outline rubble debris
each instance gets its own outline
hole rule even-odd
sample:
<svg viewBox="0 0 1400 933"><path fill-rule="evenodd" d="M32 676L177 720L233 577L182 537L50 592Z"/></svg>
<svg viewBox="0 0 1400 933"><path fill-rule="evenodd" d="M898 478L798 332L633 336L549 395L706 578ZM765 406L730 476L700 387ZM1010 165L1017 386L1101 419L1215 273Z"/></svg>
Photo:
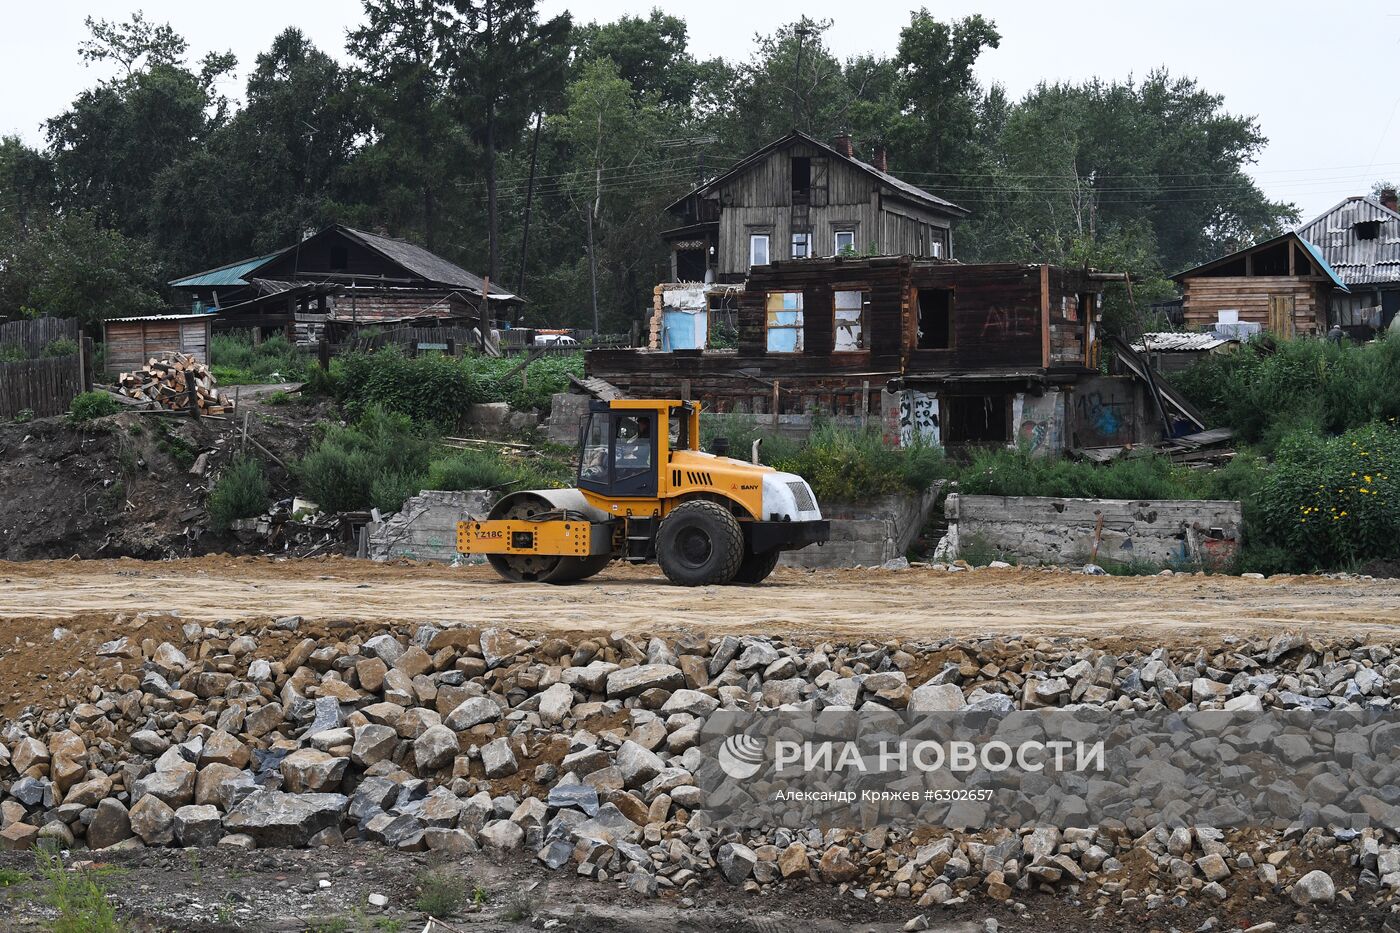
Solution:
<svg viewBox="0 0 1400 933"><path fill-rule="evenodd" d="M1229 637L1216 647L1105 650L1082 640L1032 637L951 639L931 644L793 643L772 636L531 638L498 626L483 631L425 625L321 636L286 619L261 627L183 622L165 640L118 638L94 653L98 682L66 701L24 707L0 728L0 849L25 849L48 839L76 849L182 846L313 847L359 841L409 852L522 851L544 866L651 897L666 889L689 897L716 880L751 892L794 883L827 883L854 897L907 901L912 909L1063 894L1098 912L1134 917L1193 899L1209 905L1237 895L1276 904L1283 917L1344 901L1388 909L1400 891L1400 824L1350 829L1305 820L1288 829L1219 830L1208 826L1041 824L958 833L937 827L826 828L801 823L718 828L697 783L699 726L714 712L794 703L833 709L877 706L918 710L1060 708L1074 704L1182 711L1249 708L1274 710L1400 706L1400 649L1354 636L1324 639L1288 632L1268 638ZM1347 793L1318 773L1317 794Z"/></svg>

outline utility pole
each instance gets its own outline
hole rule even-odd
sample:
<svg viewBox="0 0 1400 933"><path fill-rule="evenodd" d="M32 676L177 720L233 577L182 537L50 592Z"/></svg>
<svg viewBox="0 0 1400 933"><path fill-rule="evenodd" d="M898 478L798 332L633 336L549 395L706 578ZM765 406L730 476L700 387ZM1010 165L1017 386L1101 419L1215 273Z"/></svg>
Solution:
<svg viewBox="0 0 1400 933"><path fill-rule="evenodd" d="M530 167L527 186L527 193L524 210L520 268L516 293L523 298L526 275L526 269L531 212L537 162L537 155L542 119L542 112L537 110L531 150ZM519 311L517 307L515 323L519 323Z"/></svg>
<svg viewBox="0 0 1400 933"><path fill-rule="evenodd" d="M805 37L809 34L805 18L794 28L794 34L797 39L797 49L795 59L793 86L792 127L798 130L798 116L800 97L800 84L801 76L800 67Z"/></svg>

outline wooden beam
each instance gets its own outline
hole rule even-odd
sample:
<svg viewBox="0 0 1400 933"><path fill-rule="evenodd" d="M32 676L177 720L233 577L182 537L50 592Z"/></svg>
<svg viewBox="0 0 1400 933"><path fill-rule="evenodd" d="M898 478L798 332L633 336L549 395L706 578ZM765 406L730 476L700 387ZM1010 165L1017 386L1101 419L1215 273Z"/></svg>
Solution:
<svg viewBox="0 0 1400 933"><path fill-rule="evenodd" d="M1050 265L1041 265L1040 270L1041 327L1042 360L1041 365L1046 368L1050 367L1051 353L1050 326Z"/></svg>

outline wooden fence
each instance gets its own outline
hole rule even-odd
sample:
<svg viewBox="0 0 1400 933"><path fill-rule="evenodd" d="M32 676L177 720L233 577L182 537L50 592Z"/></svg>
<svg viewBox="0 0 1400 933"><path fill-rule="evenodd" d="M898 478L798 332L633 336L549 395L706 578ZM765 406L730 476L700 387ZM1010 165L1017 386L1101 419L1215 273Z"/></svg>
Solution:
<svg viewBox="0 0 1400 933"><path fill-rule="evenodd" d="M55 340L66 339L78 342L80 331L78 321L74 319L66 319L45 317L32 320L21 320L0 324L0 346L17 346L24 351L24 356L30 359L39 357L47 346Z"/></svg>
<svg viewBox="0 0 1400 933"><path fill-rule="evenodd" d="M74 397L85 390L84 353L78 353L60 357L30 359L0 364L0 417L13 418L25 411L32 412L34 417L47 417L65 413ZM91 344L86 337L82 343Z"/></svg>

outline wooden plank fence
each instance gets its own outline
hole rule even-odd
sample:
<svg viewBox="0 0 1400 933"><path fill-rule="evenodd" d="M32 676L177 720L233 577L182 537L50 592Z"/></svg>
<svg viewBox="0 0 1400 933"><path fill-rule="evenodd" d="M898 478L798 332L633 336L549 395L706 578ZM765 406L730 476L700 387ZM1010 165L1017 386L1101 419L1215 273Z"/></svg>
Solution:
<svg viewBox="0 0 1400 933"><path fill-rule="evenodd" d="M74 397L84 390L83 355L79 353L60 357L32 359L14 362L0 363L0 417L12 418L24 411L32 411L34 417L50 417L66 412Z"/></svg>
<svg viewBox="0 0 1400 933"><path fill-rule="evenodd" d="M45 348L56 339L66 339L78 342L80 332L78 320L47 317L30 320L21 320L0 324L0 346L18 346L23 350L26 358L35 358L40 356Z"/></svg>

